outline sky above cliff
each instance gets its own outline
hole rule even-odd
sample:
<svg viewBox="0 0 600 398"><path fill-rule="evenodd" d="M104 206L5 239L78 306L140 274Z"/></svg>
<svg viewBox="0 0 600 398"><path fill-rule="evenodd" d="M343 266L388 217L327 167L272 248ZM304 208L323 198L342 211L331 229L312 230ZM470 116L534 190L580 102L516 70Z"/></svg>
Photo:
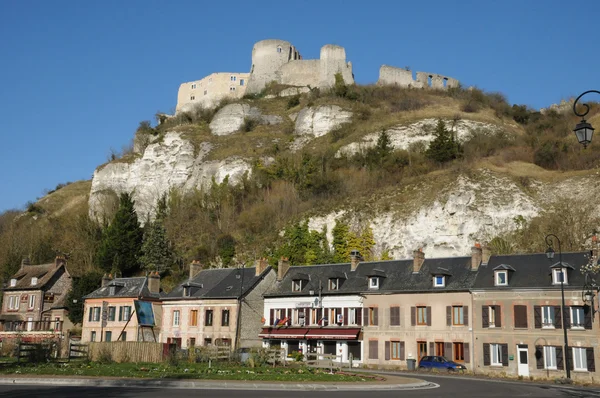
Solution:
<svg viewBox="0 0 600 398"><path fill-rule="evenodd" d="M573 2L536 0L470 1L297 1L161 1L141 0L89 2L85 1L0 1L0 98L2 142L0 146L0 211L23 207L60 183L91 178L95 167L107 161L112 149L118 151L129 143L140 121L152 119L156 111L173 112L179 83L199 79L213 72L246 72L250 70L252 43L269 37L291 41L306 59L318 58L321 45L330 43L345 46L348 60L352 61L356 82L362 84L374 83L383 64L448 75L460 80L461 84L504 93L510 102L541 108L589 89L599 89L598 68L600 57L598 50L600 1L583 2L578 9Z"/></svg>

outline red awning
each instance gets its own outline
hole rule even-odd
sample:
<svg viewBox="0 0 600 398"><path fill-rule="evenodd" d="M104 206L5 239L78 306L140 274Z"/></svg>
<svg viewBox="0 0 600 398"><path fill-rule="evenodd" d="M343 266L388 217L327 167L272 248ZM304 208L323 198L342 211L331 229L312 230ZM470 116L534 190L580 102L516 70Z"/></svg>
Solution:
<svg viewBox="0 0 600 398"><path fill-rule="evenodd" d="M307 339L342 340L356 340L362 328L288 328L284 327L280 328L268 327L270 328L263 328L261 334L260 332L259 337L267 339Z"/></svg>

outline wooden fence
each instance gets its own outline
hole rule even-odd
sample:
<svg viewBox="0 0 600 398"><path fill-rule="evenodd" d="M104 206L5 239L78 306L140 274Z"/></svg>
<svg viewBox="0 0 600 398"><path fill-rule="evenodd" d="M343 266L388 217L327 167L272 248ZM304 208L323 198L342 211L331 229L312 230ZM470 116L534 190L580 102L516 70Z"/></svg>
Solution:
<svg viewBox="0 0 600 398"><path fill-rule="evenodd" d="M152 362L157 363L163 361L163 344L151 342L127 342L118 341L114 342L90 342L88 348L88 356L92 361L105 360L111 360L117 362Z"/></svg>

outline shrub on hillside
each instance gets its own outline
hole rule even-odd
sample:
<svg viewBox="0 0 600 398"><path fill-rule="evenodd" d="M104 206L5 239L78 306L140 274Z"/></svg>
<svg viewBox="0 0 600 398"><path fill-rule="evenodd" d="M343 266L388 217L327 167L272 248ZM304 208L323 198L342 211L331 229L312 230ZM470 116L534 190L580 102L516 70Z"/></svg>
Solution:
<svg viewBox="0 0 600 398"><path fill-rule="evenodd" d="M439 163L444 163L458 158L462 156L462 148L459 142L455 138L453 133L447 129L444 122L440 118L434 132L435 138L431 142L426 152L425 153L428 158Z"/></svg>
<svg viewBox="0 0 600 398"><path fill-rule="evenodd" d="M258 121L254 118L250 117L245 117L242 126L242 130L245 132L250 132L254 130L258 125Z"/></svg>
<svg viewBox="0 0 600 398"><path fill-rule="evenodd" d="M289 98L287 104L287 109L290 109L300 104L300 95L294 95Z"/></svg>

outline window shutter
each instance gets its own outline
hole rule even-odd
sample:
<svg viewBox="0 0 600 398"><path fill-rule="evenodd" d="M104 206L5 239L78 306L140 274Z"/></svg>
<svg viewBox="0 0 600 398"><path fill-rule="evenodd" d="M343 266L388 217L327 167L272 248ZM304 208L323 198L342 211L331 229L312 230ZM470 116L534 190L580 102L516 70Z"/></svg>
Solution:
<svg viewBox="0 0 600 398"><path fill-rule="evenodd" d="M374 308L373 309L373 315L374 313L373 319L373 323L374 325L378 325L378 308L376 307Z"/></svg>
<svg viewBox="0 0 600 398"><path fill-rule="evenodd" d="M427 322L427 326L431 326L432 324L432 316L431 307L427 305L426 310Z"/></svg>
<svg viewBox="0 0 600 398"><path fill-rule="evenodd" d="M318 308L316 312L317 319L315 321L316 324L320 324L323 317L323 310L322 308Z"/></svg>
<svg viewBox="0 0 600 398"><path fill-rule="evenodd" d="M514 308L514 326L517 328L526 328L528 327L527 316L527 306L523 305L515 305Z"/></svg>
<svg viewBox="0 0 600 398"><path fill-rule="evenodd" d="M288 319L286 323L287 326L291 325L292 314L292 310L293 309L289 308L287 310L287 317Z"/></svg>
<svg viewBox="0 0 600 398"><path fill-rule="evenodd" d="M494 305L495 317L495 326L497 327L501 327L502 325L501 318L502 320L501 313L501 306L496 305L495 307Z"/></svg>
<svg viewBox="0 0 600 398"><path fill-rule="evenodd" d="M399 326L400 324L400 308L398 307L391 307L390 310L390 326Z"/></svg>
<svg viewBox="0 0 600 398"><path fill-rule="evenodd" d="M450 306L446 306L446 320L447 326L451 326L452 324L452 307Z"/></svg>
<svg viewBox="0 0 600 398"><path fill-rule="evenodd" d="M484 343L483 346L483 360L484 366L489 366L490 364L490 344L488 343ZM466 358L466 353L465 356Z"/></svg>
<svg viewBox="0 0 600 398"><path fill-rule="evenodd" d="M435 355L435 344L434 342L430 342L429 345L429 351L428 355Z"/></svg>
<svg viewBox="0 0 600 398"><path fill-rule="evenodd" d="M411 307L411 326L415 326L416 324L416 307Z"/></svg>
<svg viewBox="0 0 600 398"><path fill-rule="evenodd" d="M361 308L357 308L355 309L356 319L356 324L360 326L362 325L362 312Z"/></svg>
<svg viewBox="0 0 600 398"><path fill-rule="evenodd" d="M444 345L444 356L448 359L452 360L453 359L452 350L452 343L450 342L445 342Z"/></svg>
<svg viewBox="0 0 600 398"><path fill-rule="evenodd" d="M586 305L585 307L584 305L584 327L585 329L589 329L591 330L593 325L592 312L590 306Z"/></svg>
<svg viewBox="0 0 600 398"><path fill-rule="evenodd" d="M574 370L573 357L573 352L572 347L568 347L568 349L566 361L570 370Z"/></svg>
<svg viewBox="0 0 600 398"><path fill-rule="evenodd" d="M542 323L541 308L540 306L534 306L534 326L537 330L538 329L542 327Z"/></svg>
<svg viewBox="0 0 600 398"><path fill-rule="evenodd" d="M508 366L508 344L501 344L502 361L502 365L504 366Z"/></svg>
<svg viewBox="0 0 600 398"><path fill-rule="evenodd" d="M544 362L543 347L538 345L539 346L535 346L536 350L535 352L536 362L537 369L543 369L544 367Z"/></svg>
<svg viewBox="0 0 600 398"><path fill-rule="evenodd" d="M119 321L123 321L123 308L121 305L119 308Z"/></svg>
<svg viewBox="0 0 600 398"><path fill-rule="evenodd" d="M268 323L269 325L273 325L275 320L275 314L274 316L275 311L274 309L270 309L269 321Z"/></svg>
<svg viewBox="0 0 600 398"><path fill-rule="evenodd" d="M555 322L554 324L555 328L562 328L562 324L561 307L559 306L555 306L554 309Z"/></svg>
<svg viewBox="0 0 600 398"><path fill-rule="evenodd" d="M90 307L88 308L89 310L88 322L91 322L92 320L93 307Z"/></svg>
<svg viewBox="0 0 600 398"><path fill-rule="evenodd" d="M484 305L483 307L482 305L482 328L488 328L489 326L489 307Z"/></svg>
<svg viewBox="0 0 600 398"><path fill-rule="evenodd" d="M463 311L464 325L467 326L469 325L469 306L463 306Z"/></svg>
<svg viewBox="0 0 600 398"><path fill-rule="evenodd" d="M587 368L588 372L595 372L595 368L594 349L591 347L587 347L586 350Z"/></svg>
<svg viewBox="0 0 600 398"><path fill-rule="evenodd" d="M370 325L369 312L369 308L363 308L363 323L365 326L369 326Z"/></svg>
<svg viewBox="0 0 600 398"><path fill-rule="evenodd" d="M390 341L385 341L385 357L384 355L385 360L390 360Z"/></svg>
<svg viewBox="0 0 600 398"><path fill-rule="evenodd" d="M556 347L556 353L557 369L560 370L564 370L563 347Z"/></svg>
<svg viewBox="0 0 600 398"><path fill-rule="evenodd" d="M463 343L463 348L464 362L466 363L470 363L470 350L469 343ZM488 356L489 354L489 346L488 348Z"/></svg>
<svg viewBox="0 0 600 398"><path fill-rule="evenodd" d="M571 326L571 314L570 307L565 309L564 320L565 323L567 328L570 328Z"/></svg>
<svg viewBox="0 0 600 398"><path fill-rule="evenodd" d="M400 344L400 349L399 358L400 360L404 360L405 358L405 345L404 341L401 341Z"/></svg>
<svg viewBox="0 0 600 398"><path fill-rule="evenodd" d="M345 307L343 310L343 325L348 325L348 308Z"/></svg>

